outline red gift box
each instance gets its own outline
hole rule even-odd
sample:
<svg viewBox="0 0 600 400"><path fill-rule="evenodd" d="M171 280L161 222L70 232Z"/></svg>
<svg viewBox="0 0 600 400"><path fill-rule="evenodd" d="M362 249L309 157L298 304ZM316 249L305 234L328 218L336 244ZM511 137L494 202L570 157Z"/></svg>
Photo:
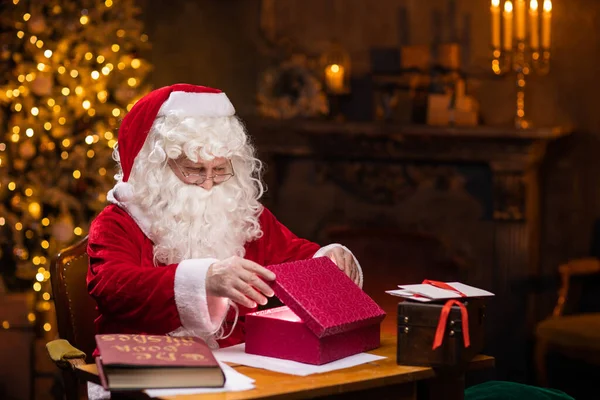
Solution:
<svg viewBox="0 0 600 400"><path fill-rule="evenodd" d="M279 358L319 365L376 348L380 346L380 325L386 313L327 257L266 266L276 274L276 280L270 284L276 295L286 306L268 310L247 314L245 318L246 334L246 353Z"/></svg>

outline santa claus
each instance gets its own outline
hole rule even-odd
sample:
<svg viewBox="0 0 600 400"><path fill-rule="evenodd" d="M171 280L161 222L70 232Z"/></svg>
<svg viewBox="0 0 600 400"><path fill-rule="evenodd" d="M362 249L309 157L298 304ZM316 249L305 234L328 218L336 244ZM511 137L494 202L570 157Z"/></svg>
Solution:
<svg viewBox="0 0 600 400"><path fill-rule="evenodd" d="M109 205L97 216L90 227L88 245L90 265L87 277L89 293L97 301L99 316L96 321L98 333L137 333L199 336L213 348L236 344L244 341L244 326L237 318L265 303L274 293L266 282L277 278L265 265L328 255L357 285L362 286L362 272L357 261L349 250L337 243L323 247L296 236L276 219L259 201L264 190L261 181L262 164L257 158L243 126L226 94L216 89L185 84L177 84L155 90L139 100L122 121L114 156L120 168L115 186L108 194Z"/></svg>

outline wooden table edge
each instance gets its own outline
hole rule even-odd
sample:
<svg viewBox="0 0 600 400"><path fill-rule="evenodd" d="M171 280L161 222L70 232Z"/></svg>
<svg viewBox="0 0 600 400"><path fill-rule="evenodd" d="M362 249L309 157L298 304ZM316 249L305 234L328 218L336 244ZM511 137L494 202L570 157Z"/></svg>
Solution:
<svg viewBox="0 0 600 400"><path fill-rule="evenodd" d="M210 394L196 394L169 396L161 396L160 400L173 400L226 399L230 400L241 399L268 399L272 400L281 399L293 399L310 398L354 392L362 390L378 388L386 386L406 384L415 384L421 381L438 378L442 373L430 367L405 366L416 370L399 375L393 374L373 378L368 376L348 382L319 383L317 387L299 389L290 385L289 390L278 391L274 393L264 393L268 388L262 387L259 381L254 389L238 392L225 392ZM301 378L321 380L324 374L345 373L350 373L357 369L361 369L370 364L376 367L379 360L356 366L350 368L302 377L235 364L230 364L239 372L254 379L252 375L258 371L279 376L286 377L291 381ZM466 370L471 371L492 368L496 362L493 357L485 355L478 355L468 364ZM280 383L277 388L271 389L279 390L284 383Z"/></svg>
<svg viewBox="0 0 600 400"><path fill-rule="evenodd" d="M164 400L193 400L226 399L230 400L239 399L254 399L258 398L275 399L285 398L290 399L323 396L345 393L394 385L415 384L420 381L444 379L444 372L427 366L417 366L403 365L408 371L401 373L395 370L396 350L396 339L394 335L382 334L381 347L370 352L387 358L351 367L319 374L315 374L302 377L241 365L237 363L226 363L241 373L256 380L254 389L236 392L227 392L166 396L160 396ZM478 355L461 369L463 372L495 367L495 358L485 355ZM84 380L98 383L98 377L96 364L88 364L77 368L78 376ZM275 385L269 385L268 380L276 377ZM363 372L372 368L373 374ZM383 371L377 368L390 369ZM382 362L387 365L381 366ZM326 381L331 378L331 382Z"/></svg>

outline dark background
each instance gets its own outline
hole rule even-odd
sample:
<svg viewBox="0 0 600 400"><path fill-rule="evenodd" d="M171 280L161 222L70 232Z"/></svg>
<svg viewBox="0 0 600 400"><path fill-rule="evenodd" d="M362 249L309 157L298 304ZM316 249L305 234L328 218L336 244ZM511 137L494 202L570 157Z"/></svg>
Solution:
<svg viewBox="0 0 600 400"><path fill-rule="evenodd" d="M551 143L540 169L541 204L540 270L533 280L517 283L519 294L536 293L538 297L536 318L541 319L550 314L556 298L558 265L569 260L589 255L594 240L593 227L600 210L599 159L600 141L599 85L596 71L600 56L599 2L594 0L553 1L551 68L548 76L529 76L526 103L527 115L537 127L567 126L573 128L574 134ZM398 49L402 40L412 44L429 44L437 35L442 42L454 40L461 43L463 68L469 79L469 91L480 103L481 120L485 125L510 126L515 110L515 77L496 78L490 71L489 2L480 0L344 0L287 0L275 2L275 36L286 39L298 51L311 56L322 54L333 39L338 40L350 52L353 78L352 108L346 119L368 120L372 115L369 93L373 63L372 54L378 50ZM257 115L256 96L262 71L273 62L273 55L261 31L261 0L140 1L153 48L148 57L154 66L151 80L155 87L182 82L218 87L227 93L241 117L252 121ZM310 160L296 159L286 165L286 172L272 189L278 192L277 202L271 204L277 216L296 234L320 241L324 221L341 212L346 219L360 219L360 215L371 215L371 225L378 217L390 218L381 208L366 206L363 200L322 179L318 167ZM469 199L457 200L456 213L473 213L473 223L455 235L455 248L469 247L471 241L485 241L484 226L490 215L490 172L482 165L464 165L457 170ZM292 134L284 131L265 133L249 124L250 132L260 144L291 140ZM531 371L517 370L504 377L533 383ZM433 204L422 204L443 216L450 212ZM513 356L529 359L530 355L518 349ZM442 25L436 28L432 22L436 13ZM395 211L399 219L403 218L401 209ZM454 17L450 16L450 7L455 7ZM451 227L447 227L446 235L452 235Z"/></svg>

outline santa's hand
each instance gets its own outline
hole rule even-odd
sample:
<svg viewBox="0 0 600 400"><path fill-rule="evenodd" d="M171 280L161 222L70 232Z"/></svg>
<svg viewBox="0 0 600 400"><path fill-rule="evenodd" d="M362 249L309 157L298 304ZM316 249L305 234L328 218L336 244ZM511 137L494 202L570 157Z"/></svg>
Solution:
<svg viewBox="0 0 600 400"><path fill-rule="evenodd" d="M352 254L341 247L335 247L325 253L325 256L329 257L340 269L358 285L360 280L358 267L355 262Z"/></svg>
<svg viewBox="0 0 600 400"><path fill-rule="evenodd" d="M237 303L248 308L255 308L258 304L265 305L267 302L266 296L271 298L274 294L273 290L263 281L266 280L270 281L275 280L275 274L256 263L236 256L213 263L208 269L206 279L206 290L208 295L228 298Z"/></svg>

